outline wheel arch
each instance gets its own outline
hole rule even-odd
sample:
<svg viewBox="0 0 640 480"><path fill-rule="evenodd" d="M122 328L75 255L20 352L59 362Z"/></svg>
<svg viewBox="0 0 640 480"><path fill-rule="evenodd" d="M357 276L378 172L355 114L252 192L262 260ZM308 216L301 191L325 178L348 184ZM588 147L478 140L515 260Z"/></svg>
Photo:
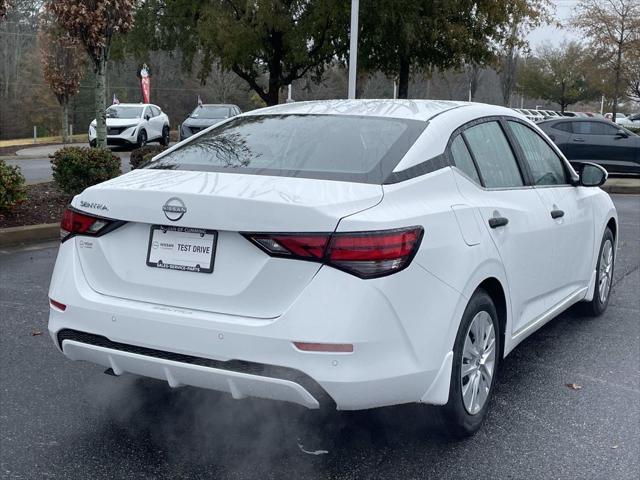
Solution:
<svg viewBox="0 0 640 480"><path fill-rule="evenodd" d="M612 232L615 241L617 242L617 223L615 218L614 217L610 217L606 224L606 228L609 228Z"/></svg>
<svg viewBox="0 0 640 480"><path fill-rule="evenodd" d="M505 341L507 322L507 301L506 294L501 282L495 277L489 277L482 281L478 286L475 291L484 290L491 298L495 306L498 317L499 333L501 337L500 348L499 354L501 359L504 354Z"/></svg>

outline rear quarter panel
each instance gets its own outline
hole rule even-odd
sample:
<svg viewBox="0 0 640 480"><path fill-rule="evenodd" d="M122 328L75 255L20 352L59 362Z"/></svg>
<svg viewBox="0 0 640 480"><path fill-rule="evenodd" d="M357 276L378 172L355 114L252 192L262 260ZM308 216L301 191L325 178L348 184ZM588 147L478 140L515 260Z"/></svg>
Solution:
<svg viewBox="0 0 640 480"><path fill-rule="evenodd" d="M412 263L418 265L431 280L425 281L423 285L416 285L413 280L406 284L403 295L393 295L390 299L418 357L431 354L440 358L452 349L462 315L470 297L481 282L490 277L496 277L504 284L505 274L494 246L484 229L478 229L477 243L466 240L452 207L475 209L467 204L458 192L451 168L447 167L438 171L393 185L384 185L384 197L381 203L371 209L343 218L338 226L338 231L380 230L418 225L424 226L424 234L420 248ZM399 272L392 276L401 276L405 272Z"/></svg>

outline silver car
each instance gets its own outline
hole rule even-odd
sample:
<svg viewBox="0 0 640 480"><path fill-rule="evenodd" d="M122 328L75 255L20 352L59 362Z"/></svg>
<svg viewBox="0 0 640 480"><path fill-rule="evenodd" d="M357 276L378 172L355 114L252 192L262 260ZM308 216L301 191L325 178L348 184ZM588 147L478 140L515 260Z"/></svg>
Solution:
<svg viewBox="0 0 640 480"><path fill-rule="evenodd" d="M182 124L180 128L180 141L181 141L201 131L226 119L242 113L238 106L231 104L202 104L197 107Z"/></svg>

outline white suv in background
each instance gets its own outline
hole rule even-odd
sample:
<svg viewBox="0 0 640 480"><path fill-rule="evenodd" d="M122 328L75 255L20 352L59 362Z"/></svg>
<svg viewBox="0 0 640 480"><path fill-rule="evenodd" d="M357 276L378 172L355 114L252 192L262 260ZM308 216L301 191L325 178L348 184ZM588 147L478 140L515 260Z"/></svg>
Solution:
<svg viewBox="0 0 640 480"><path fill-rule="evenodd" d="M106 111L107 137L107 145L135 146L140 147L151 141L158 141L161 145L168 146L170 139L170 124L168 116L156 105L148 104L123 103L109 106ZM96 119L91 122L89 129L89 142L92 147L96 145Z"/></svg>

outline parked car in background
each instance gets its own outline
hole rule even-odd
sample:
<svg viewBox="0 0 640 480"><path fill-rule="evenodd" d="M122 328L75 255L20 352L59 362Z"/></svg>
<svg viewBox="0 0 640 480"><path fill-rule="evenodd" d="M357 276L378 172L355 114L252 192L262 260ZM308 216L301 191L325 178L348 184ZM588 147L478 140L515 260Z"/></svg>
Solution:
<svg viewBox="0 0 640 480"><path fill-rule="evenodd" d="M109 106L106 111L107 139L107 144L136 147L141 147L152 141L156 141L165 146L169 146L170 134L170 122L168 117L157 105L146 104L122 103ZM91 146L96 146L96 119L91 122L89 129L89 142Z"/></svg>
<svg viewBox="0 0 640 480"><path fill-rule="evenodd" d="M550 110L549 110L539 110L548 118L556 118L560 116L554 111Z"/></svg>
<svg viewBox="0 0 640 480"><path fill-rule="evenodd" d="M238 106L229 104L202 104L195 108L186 120L181 124L179 137L180 142L194 134L199 132L228 118L238 115L242 112Z"/></svg>
<svg viewBox="0 0 640 480"><path fill-rule="evenodd" d="M616 118L616 124L620 125L624 127L640 127L640 113L636 113L636 114L621 118Z"/></svg>
<svg viewBox="0 0 640 480"><path fill-rule="evenodd" d="M252 396L287 401L312 409L358 410L397 404L431 404L440 408L422 410L424 416L436 416L450 435L463 436L477 432L486 416L504 356L551 319L579 301L588 315L601 315L608 306L619 224L610 195L598 188L607 178L599 165L584 164L577 174L550 140L537 127L508 108L465 102L398 100L339 100L283 104L246 113L216 126L160 154L144 167L90 188L75 197L63 216L60 247L50 286L49 332L57 348L69 358L101 365L115 375L130 373L163 380L173 387L188 385L228 392L236 399Z"/></svg>
<svg viewBox="0 0 640 480"><path fill-rule="evenodd" d="M610 173L629 173L640 174L640 137L632 132L607 120L601 119L595 119L571 118L573 119L550 120L539 123L538 126L554 141L570 162L592 162L603 166Z"/></svg>
<svg viewBox="0 0 640 480"><path fill-rule="evenodd" d="M513 110L518 111L516 112L520 113L530 120L534 122L537 122L545 119L545 116L540 112L536 110L530 109L526 109L514 108Z"/></svg>

